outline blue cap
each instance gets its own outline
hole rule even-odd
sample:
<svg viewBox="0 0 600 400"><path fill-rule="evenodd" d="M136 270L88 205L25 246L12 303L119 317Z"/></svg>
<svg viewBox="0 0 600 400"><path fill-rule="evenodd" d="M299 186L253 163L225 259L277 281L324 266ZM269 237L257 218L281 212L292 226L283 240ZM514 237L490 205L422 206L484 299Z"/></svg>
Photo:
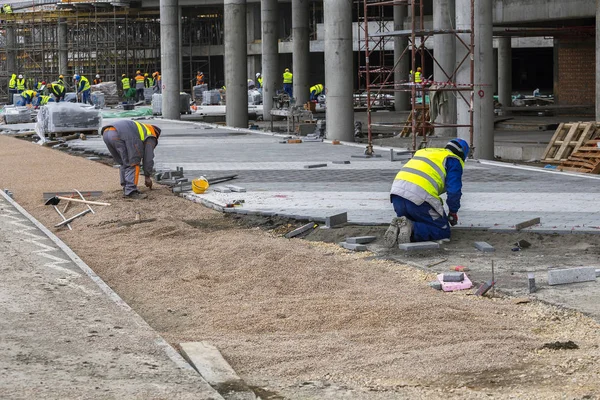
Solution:
<svg viewBox="0 0 600 400"><path fill-rule="evenodd" d="M450 140L445 148L450 150L456 155L460 157L465 161L469 155L470 149L468 144L465 140L458 138Z"/></svg>

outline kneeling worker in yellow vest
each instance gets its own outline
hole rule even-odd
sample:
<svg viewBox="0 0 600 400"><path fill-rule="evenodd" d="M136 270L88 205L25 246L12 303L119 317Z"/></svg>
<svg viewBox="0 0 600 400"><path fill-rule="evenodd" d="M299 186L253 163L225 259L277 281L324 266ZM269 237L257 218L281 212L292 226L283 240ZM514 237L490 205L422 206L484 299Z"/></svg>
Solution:
<svg viewBox="0 0 600 400"><path fill-rule="evenodd" d="M120 180L124 193L124 197L135 199L142 199L147 197L147 195L140 193L137 188L140 171L140 165L143 160L143 165L146 187L152 188L152 181L151 176L154 165L154 150L157 145L161 130L157 126L129 120L122 120L103 127L101 131L104 141L113 158L120 166Z"/></svg>
<svg viewBox="0 0 600 400"><path fill-rule="evenodd" d="M452 139L444 149L438 148L423 149L416 152L396 176L392 186L390 198L397 216L392 222L384 236L384 242L389 247L393 247L398 243L432 241L450 238L450 226L457 225L462 191L462 178L464 163L469 154L469 145L462 139ZM446 215L440 195L447 192L448 215Z"/></svg>

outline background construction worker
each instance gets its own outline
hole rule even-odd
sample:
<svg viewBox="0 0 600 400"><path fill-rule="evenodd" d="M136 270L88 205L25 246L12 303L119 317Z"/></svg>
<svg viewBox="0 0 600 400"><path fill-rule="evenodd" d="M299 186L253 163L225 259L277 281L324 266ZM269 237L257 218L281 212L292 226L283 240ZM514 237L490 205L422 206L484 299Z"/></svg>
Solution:
<svg viewBox="0 0 600 400"><path fill-rule="evenodd" d="M391 191L390 199L397 215L384 235L384 242L389 247L393 247L398 243L432 241L450 238L450 226L457 225L462 191L462 177L464 165L470 151L468 143L462 139L453 139L443 148L430 148L418 150L414 155L396 175ZM448 216L446 215L440 195L447 192Z"/></svg>
<svg viewBox="0 0 600 400"><path fill-rule="evenodd" d="M10 4L4 4L2 7L2 9L3 13L8 14L12 14L13 12L12 8Z"/></svg>
<svg viewBox="0 0 600 400"><path fill-rule="evenodd" d="M61 73L61 75L59 75L59 79L56 82L66 88L68 86L65 84L64 77Z"/></svg>
<svg viewBox="0 0 600 400"><path fill-rule="evenodd" d="M157 93L162 93L162 87L161 76L159 71L155 71L152 76L153 76L154 80L154 92Z"/></svg>
<svg viewBox="0 0 600 400"><path fill-rule="evenodd" d="M98 85L98 84L102 83L102 79L101 79L99 74L96 74L94 79L93 82L94 85Z"/></svg>
<svg viewBox="0 0 600 400"><path fill-rule="evenodd" d="M42 106L46 105L50 102L55 102L55 99L50 96L44 95L43 95L39 97L40 101L39 100L39 105Z"/></svg>
<svg viewBox="0 0 600 400"><path fill-rule="evenodd" d="M130 93L129 89L131 88L131 84L130 79L125 75L127 74L122 74L122 78L121 80L124 100L126 101L131 97L129 93Z"/></svg>
<svg viewBox="0 0 600 400"><path fill-rule="evenodd" d="M9 81L8 88L9 96L8 100L8 104L13 104L14 94L17 94L17 76L16 74L12 74L11 78Z"/></svg>
<svg viewBox="0 0 600 400"><path fill-rule="evenodd" d="M33 103L34 100L38 95L36 91L27 89L20 93L24 100L26 105L34 104Z"/></svg>
<svg viewBox="0 0 600 400"><path fill-rule="evenodd" d="M20 73L17 78L17 93L19 94L23 92L26 89L25 84L25 78Z"/></svg>
<svg viewBox="0 0 600 400"><path fill-rule="evenodd" d="M288 68L286 68L283 75L283 88L284 92L288 94L290 98L293 98L293 75Z"/></svg>
<svg viewBox="0 0 600 400"><path fill-rule="evenodd" d="M321 84L316 84L310 88L310 101L317 102L318 100L318 95L322 93L324 89L324 86Z"/></svg>
<svg viewBox="0 0 600 400"><path fill-rule="evenodd" d="M90 93L91 88L89 80L85 76L81 76L77 74L73 76L77 94L81 94L81 103L88 103L92 105Z"/></svg>
<svg viewBox="0 0 600 400"><path fill-rule="evenodd" d="M46 82L44 81L39 81L34 85L34 89L39 92L43 91L44 90L46 86Z"/></svg>
<svg viewBox="0 0 600 400"><path fill-rule="evenodd" d="M263 80L262 76L260 72L259 72L257 73L256 74L256 80L257 88L262 89L263 85Z"/></svg>
<svg viewBox="0 0 600 400"><path fill-rule="evenodd" d="M144 99L144 91L145 79L141 72L141 71L138 70L134 79L135 80L136 98L136 102L143 101Z"/></svg>
<svg viewBox="0 0 600 400"><path fill-rule="evenodd" d="M53 94L56 100L56 102L59 102L64 101L66 92L66 90L64 86L58 83L49 83L48 86L49 91Z"/></svg>
<svg viewBox="0 0 600 400"><path fill-rule="evenodd" d="M195 84L196 86L205 84L204 83L204 75L202 71L197 71L197 74L195 80Z"/></svg>
<svg viewBox="0 0 600 400"><path fill-rule="evenodd" d="M145 180L145 186L151 189L152 185L151 175L153 171L154 163L154 150L157 145L161 130L156 125L145 124L129 120L121 120L102 128L101 132L104 141L115 162L120 165L120 182L123 189L124 197L138 199L147 197L146 195L139 192L137 188L140 170L140 164L143 160L143 165Z"/></svg>
<svg viewBox="0 0 600 400"><path fill-rule="evenodd" d="M149 75L150 74L146 73L144 75L144 87L147 88L152 88L154 85L154 79L153 77L149 77Z"/></svg>

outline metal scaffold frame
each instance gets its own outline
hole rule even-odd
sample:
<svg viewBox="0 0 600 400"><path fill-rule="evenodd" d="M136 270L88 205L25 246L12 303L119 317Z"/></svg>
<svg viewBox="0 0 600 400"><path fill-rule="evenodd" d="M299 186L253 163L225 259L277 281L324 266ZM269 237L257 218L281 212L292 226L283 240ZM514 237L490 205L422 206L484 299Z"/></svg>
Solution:
<svg viewBox="0 0 600 400"><path fill-rule="evenodd" d="M359 79L364 79L367 96L367 109L368 141L366 154L373 155L372 126L371 113L380 103L385 96L399 91L411 93L411 130L413 151L427 146L427 130L445 127L460 127L469 128L470 145L473 149L473 115L474 81L474 0L470 1L470 29L457 30L459 29L440 30L426 29L424 21L424 0L362 0L363 22L361 26L365 38L359 40L359 50L364 50L365 66L359 66ZM451 92L455 95L458 101L463 101L468 105L470 119L468 125L436 123L428 121L426 117L426 96L434 84L435 90ZM453 35L456 39L456 45L465 47L466 53L462 59L456 60L455 69L446 72L426 45L426 41L436 35ZM400 64L410 57L411 71L416 71L419 66L424 66L427 54L444 74L445 78L437 82L425 78L420 84L408 80L394 81L394 73ZM369 34L369 15L384 15L383 7L406 6L410 9L407 21L410 25L410 30L390 31L384 21L375 19L379 27L378 32ZM386 51L385 45L395 37L406 37L409 44L394 61L393 65L386 64L384 55ZM467 64L470 69L468 82L456 82L457 72ZM395 128L403 128L405 123L389 126ZM379 8L378 12L369 12L374 7ZM422 137L421 142L417 144L418 135ZM370 57L376 53L379 57Z"/></svg>
<svg viewBox="0 0 600 400"><path fill-rule="evenodd" d="M7 97L8 80L13 73L24 75L30 87L34 81L55 81L61 73L67 78L76 73L87 76L90 82L97 73L106 81L120 80L121 73L132 77L137 69L150 73L160 68L160 24L156 12L148 12L119 7L103 2L85 2L83 3L61 3L50 5L32 5L29 9L2 16L0 24L0 96ZM60 71L60 59L61 51L67 55L67 71ZM66 24L66 43L61 43L59 25ZM8 43L9 29L12 40ZM13 62L16 66L10 70Z"/></svg>

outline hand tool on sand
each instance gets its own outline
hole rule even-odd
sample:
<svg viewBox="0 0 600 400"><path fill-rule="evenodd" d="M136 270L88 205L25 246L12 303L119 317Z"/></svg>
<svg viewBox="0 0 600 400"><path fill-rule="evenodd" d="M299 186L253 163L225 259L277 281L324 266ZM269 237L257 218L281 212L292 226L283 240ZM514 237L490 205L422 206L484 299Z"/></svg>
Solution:
<svg viewBox="0 0 600 400"><path fill-rule="evenodd" d="M95 214L94 210L92 209L91 205L97 205L110 206L110 203L99 202L86 200L82 193L74 188L74 193L77 193L80 197L80 199L69 197L57 196L57 195L50 197L45 201L45 205L52 205L56 211L61 217L63 221L55 225L55 227L59 227L66 226L71 230L70 222L91 212L91 213ZM61 213L57 206L61 201L62 200L67 201L67 205L73 202L78 203L82 203L86 205L87 209L69 218L64 217L64 212L66 212L67 208L66 206L62 213Z"/></svg>
<svg viewBox="0 0 600 400"><path fill-rule="evenodd" d="M67 220L64 215L57 207L58 202L55 201L56 197L55 197L48 199L45 203L45 205L52 205L55 210L63 220L63 222ZM72 228L70 224L68 223L65 225L70 229L68 230L72 230Z"/></svg>
<svg viewBox="0 0 600 400"><path fill-rule="evenodd" d="M74 202L81 203L88 205L110 206L112 204L108 203L85 200L73 198L59 196L55 196L51 198L50 198L46 201L46 205L58 205L60 202L62 200L70 202ZM93 210L89 210L92 211L93 213Z"/></svg>

